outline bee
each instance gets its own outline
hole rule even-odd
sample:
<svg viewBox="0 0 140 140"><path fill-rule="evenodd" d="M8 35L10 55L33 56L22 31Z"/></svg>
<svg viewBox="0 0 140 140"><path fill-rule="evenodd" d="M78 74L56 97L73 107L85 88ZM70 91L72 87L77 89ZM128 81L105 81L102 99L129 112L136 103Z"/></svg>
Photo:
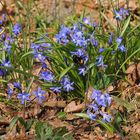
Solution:
<svg viewBox="0 0 140 140"><path fill-rule="evenodd" d="M75 55L73 55L73 60L75 64L82 66L84 63L84 61L82 57L79 57Z"/></svg>

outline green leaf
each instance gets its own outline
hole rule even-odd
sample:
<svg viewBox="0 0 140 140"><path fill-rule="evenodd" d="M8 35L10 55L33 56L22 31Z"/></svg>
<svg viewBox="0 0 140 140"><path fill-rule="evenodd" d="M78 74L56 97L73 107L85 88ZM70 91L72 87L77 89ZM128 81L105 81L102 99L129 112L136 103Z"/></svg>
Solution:
<svg viewBox="0 0 140 140"><path fill-rule="evenodd" d="M65 140L74 140L73 134L70 132L69 132L65 134L64 133L63 138Z"/></svg>
<svg viewBox="0 0 140 140"><path fill-rule="evenodd" d="M57 116L59 119L63 119L66 118L66 112L59 112L58 114L57 112Z"/></svg>
<svg viewBox="0 0 140 140"><path fill-rule="evenodd" d="M31 87L34 81L34 77L33 77L30 82L26 91L28 94L29 92Z"/></svg>
<svg viewBox="0 0 140 140"><path fill-rule="evenodd" d="M26 126L26 131L29 131L32 126L34 122L34 120L33 119L29 119L28 121L27 119Z"/></svg>
<svg viewBox="0 0 140 140"><path fill-rule="evenodd" d="M29 55L33 55L33 51L29 51L31 52L28 52L22 55L20 61L24 60L22 59L28 56Z"/></svg>
<svg viewBox="0 0 140 140"><path fill-rule="evenodd" d="M34 76L37 80L39 77L26 72L25 71L13 68L6 67L2 66L0 66L0 68L9 70L14 71L20 74L22 74L26 76L33 77Z"/></svg>
<svg viewBox="0 0 140 140"><path fill-rule="evenodd" d="M12 130L14 126L14 124L15 126L19 118L17 115L16 117L15 117L11 120L10 124L9 128L10 126L10 131L12 131Z"/></svg>
<svg viewBox="0 0 140 140"><path fill-rule="evenodd" d="M88 115L85 113L75 113L72 115L78 116L76 117L81 117L86 119L90 119L89 115Z"/></svg>
<svg viewBox="0 0 140 140"><path fill-rule="evenodd" d="M112 96L114 101L116 101L116 103L120 105L125 107L128 111L128 112L136 110L136 107L134 103L130 103L127 101L119 98L115 96Z"/></svg>
<svg viewBox="0 0 140 140"><path fill-rule="evenodd" d="M129 59L133 57L133 56L139 52L140 52L140 48L138 49L131 54L123 63L119 68L116 73L117 76L119 72L122 68L128 61Z"/></svg>
<svg viewBox="0 0 140 140"><path fill-rule="evenodd" d="M26 121L21 117L19 117L18 120L25 128L26 126Z"/></svg>
<svg viewBox="0 0 140 140"><path fill-rule="evenodd" d="M41 140L45 140L52 139L53 135L53 131L51 126L50 126L45 123L38 121L35 126L35 130L37 137L36 139L39 140L37 139Z"/></svg>
<svg viewBox="0 0 140 140"><path fill-rule="evenodd" d="M134 31L140 27L140 24L139 24L133 28L127 35L128 37L131 33L136 32Z"/></svg>
<svg viewBox="0 0 140 140"><path fill-rule="evenodd" d="M131 16L129 16L127 20L126 20L124 25L123 28L122 32L121 32L120 36L124 36L123 35L125 32L130 22Z"/></svg>
<svg viewBox="0 0 140 140"><path fill-rule="evenodd" d="M70 67L68 67L62 71L59 77L59 82L63 76L73 67L73 63Z"/></svg>
<svg viewBox="0 0 140 140"><path fill-rule="evenodd" d="M109 124L106 123L100 120L97 120L97 122L101 125L107 130L111 133L115 132L114 131L114 127Z"/></svg>

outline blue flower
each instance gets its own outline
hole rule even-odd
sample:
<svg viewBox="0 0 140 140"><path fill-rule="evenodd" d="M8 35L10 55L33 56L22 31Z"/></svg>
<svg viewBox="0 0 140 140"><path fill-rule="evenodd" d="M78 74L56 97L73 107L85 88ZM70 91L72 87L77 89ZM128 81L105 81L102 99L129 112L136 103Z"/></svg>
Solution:
<svg viewBox="0 0 140 140"><path fill-rule="evenodd" d="M94 38L92 38L90 39L93 46L97 47L98 45L98 40Z"/></svg>
<svg viewBox="0 0 140 140"><path fill-rule="evenodd" d="M18 23L14 25L13 29L13 33L17 36L21 31L21 25Z"/></svg>
<svg viewBox="0 0 140 140"><path fill-rule="evenodd" d="M70 37L72 38L72 42L77 46L79 46L86 47L87 43L87 41L84 36L84 33L81 31L78 31L74 32L74 34Z"/></svg>
<svg viewBox="0 0 140 140"><path fill-rule="evenodd" d="M114 10L115 17L116 19L121 21L125 19L127 15L128 16L129 15L129 11L124 9L125 8L121 8L118 10Z"/></svg>
<svg viewBox="0 0 140 140"><path fill-rule="evenodd" d="M84 23L88 25L90 25L90 18L85 17L83 20Z"/></svg>
<svg viewBox="0 0 140 140"><path fill-rule="evenodd" d="M6 14L2 14L2 17L3 21L6 21Z"/></svg>
<svg viewBox="0 0 140 140"><path fill-rule="evenodd" d="M120 8L120 11L119 11L122 16L124 17L129 15L129 11L123 8Z"/></svg>
<svg viewBox="0 0 140 140"><path fill-rule="evenodd" d="M63 85L70 82L70 78L69 80L68 76L64 76L61 80L61 84Z"/></svg>
<svg viewBox="0 0 140 140"><path fill-rule="evenodd" d="M0 76L4 75L3 74L3 70L0 69Z"/></svg>
<svg viewBox="0 0 140 140"><path fill-rule="evenodd" d="M40 79L43 79L44 81L51 82L54 80L54 74L53 76L52 72L48 71L44 71L40 73Z"/></svg>
<svg viewBox="0 0 140 140"><path fill-rule="evenodd" d="M44 53L40 52L35 51L33 52L34 56L35 59L39 59L40 62L44 63L44 62L46 58L43 54Z"/></svg>
<svg viewBox="0 0 140 140"><path fill-rule="evenodd" d="M99 51L99 53L102 53L105 49L104 48L100 48Z"/></svg>
<svg viewBox="0 0 140 140"><path fill-rule="evenodd" d="M40 89L42 88L38 87L37 91L35 91L32 93L36 95L36 97L41 104L43 102L41 101L45 99L45 96L43 96L46 92Z"/></svg>
<svg viewBox="0 0 140 140"><path fill-rule="evenodd" d="M6 35L4 33L1 35L1 37L4 41L6 37Z"/></svg>
<svg viewBox="0 0 140 140"><path fill-rule="evenodd" d="M116 40L116 41L118 45L119 46L122 42L123 38L122 37L118 37Z"/></svg>
<svg viewBox="0 0 140 140"><path fill-rule="evenodd" d="M106 99L107 105L110 106L112 101L112 99L109 94L105 93L107 94L104 94Z"/></svg>
<svg viewBox="0 0 140 140"><path fill-rule="evenodd" d="M93 114L89 108L87 111L87 113L89 116L91 120L96 120L96 114Z"/></svg>
<svg viewBox="0 0 140 140"><path fill-rule="evenodd" d="M8 35L7 40L9 43L13 43L14 42L14 38L10 36L9 37Z"/></svg>
<svg viewBox="0 0 140 140"><path fill-rule="evenodd" d="M40 48L40 46L33 43L32 42L30 47L36 51Z"/></svg>
<svg viewBox="0 0 140 140"><path fill-rule="evenodd" d="M73 83L74 85L74 82L70 82L69 78L66 76L65 76L61 79L61 83L64 89L68 92L72 90L74 90Z"/></svg>
<svg viewBox="0 0 140 140"><path fill-rule="evenodd" d="M105 65L103 60L103 56L100 56L96 58L98 61L96 63L97 66L100 67L106 67L108 65Z"/></svg>
<svg viewBox="0 0 140 140"><path fill-rule="evenodd" d="M13 84L15 88L20 89L21 89L21 86L19 82L14 82Z"/></svg>
<svg viewBox="0 0 140 140"><path fill-rule="evenodd" d="M108 44L111 45L112 45L113 39L113 33L111 33L109 39Z"/></svg>
<svg viewBox="0 0 140 140"><path fill-rule="evenodd" d="M96 96L95 99L96 103L100 106L106 107L110 106L112 99L109 94L105 93L107 94L101 94Z"/></svg>
<svg viewBox="0 0 140 140"><path fill-rule="evenodd" d="M29 97L30 95L28 93L22 92L23 93L19 93L17 96L18 99L21 99L21 104L24 105L25 103L25 101L29 101L30 100Z"/></svg>
<svg viewBox="0 0 140 140"><path fill-rule="evenodd" d="M42 62L42 68L47 68L47 64L44 62Z"/></svg>
<svg viewBox="0 0 140 140"><path fill-rule="evenodd" d="M119 12L121 11L114 10L115 18L118 20L122 21L123 19L123 17L121 13Z"/></svg>
<svg viewBox="0 0 140 140"><path fill-rule="evenodd" d="M2 30L4 29L0 28L0 32L2 32Z"/></svg>
<svg viewBox="0 0 140 140"><path fill-rule="evenodd" d="M71 82L65 84L64 83L63 88L68 92L75 89L74 88L72 85L75 83L73 82L69 83Z"/></svg>
<svg viewBox="0 0 140 140"><path fill-rule="evenodd" d="M94 112L98 111L99 109L98 105L94 103L93 103L88 106L91 108L93 108Z"/></svg>
<svg viewBox="0 0 140 140"><path fill-rule="evenodd" d="M9 99L14 92L10 87L8 84L7 94L8 92L8 97Z"/></svg>
<svg viewBox="0 0 140 140"><path fill-rule="evenodd" d="M111 118L112 118L109 114L100 112L100 114L104 117L101 119L105 122L111 122Z"/></svg>
<svg viewBox="0 0 140 140"><path fill-rule="evenodd" d="M77 74L82 75L84 76L86 73L86 68L84 67L82 67L78 69L79 71L80 72Z"/></svg>
<svg viewBox="0 0 140 140"><path fill-rule="evenodd" d="M4 60L3 60L1 65L5 67L12 68L10 61Z"/></svg>
<svg viewBox="0 0 140 140"><path fill-rule="evenodd" d="M96 99L96 101L98 105L103 107L107 107L107 101L105 95L106 94L102 94L101 96Z"/></svg>
<svg viewBox="0 0 140 140"><path fill-rule="evenodd" d="M57 41L58 42L65 45L69 42L68 36L70 33L70 29L63 25L62 24L60 31L58 35L57 33L55 37Z"/></svg>
<svg viewBox="0 0 140 140"><path fill-rule="evenodd" d="M99 90L93 90L91 97L92 99L96 99L97 97L101 96L101 91Z"/></svg>
<svg viewBox="0 0 140 140"><path fill-rule="evenodd" d="M63 87L52 87L50 88L53 92L60 93L61 92L61 88Z"/></svg>
<svg viewBox="0 0 140 140"><path fill-rule="evenodd" d="M9 53L11 52L11 48L13 47L6 42L4 42L5 47L4 48L5 51Z"/></svg>
<svg viewBox="0 0 140 140"><path fill-rule="evenodd" d="M97 23L95 21L93 24L94 29L96 26L97 28Z"/></svg>
<svg viewBox="0 0 140 140"><path fill-rule="evenodd" d="M0 19L0 25L4 24L3 23L2 19L1 21Z"/></svg>
<svg viewBox="0 0 140 140"><path fill-rule="evenodd" d="M121 52L126 52L126 47L125 49L124 45L121 45L118 47Z"/></svg>

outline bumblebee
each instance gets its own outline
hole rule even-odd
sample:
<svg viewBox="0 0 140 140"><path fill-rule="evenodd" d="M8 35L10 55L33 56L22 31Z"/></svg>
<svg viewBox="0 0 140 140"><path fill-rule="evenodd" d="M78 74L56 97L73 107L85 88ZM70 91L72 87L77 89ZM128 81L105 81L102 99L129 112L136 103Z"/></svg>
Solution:
<svg viewBox="0 0 140 140"><path fill-rule="evenodd" d="M73 59L74 63L81 66L84 65L84 61L82 57L79 57L75 55L73 55Z"/></svg>

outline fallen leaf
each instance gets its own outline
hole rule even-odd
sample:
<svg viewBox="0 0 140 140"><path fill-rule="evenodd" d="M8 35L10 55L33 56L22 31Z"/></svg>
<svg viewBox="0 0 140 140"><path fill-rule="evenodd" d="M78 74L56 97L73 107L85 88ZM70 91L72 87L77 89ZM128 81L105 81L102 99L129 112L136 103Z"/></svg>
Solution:
<svg viewBox="0 0 140 140"><path fill-rule="evenodd" d="M107 92L112 92L114 89L115 88L111 85L107 87Z"/></svg>
<svg viewBox="0 0 140 140"><path fill-rule="evenodd" d="M134 64L129 65L129 66L126 71L126 74L132 74L133 72L136 68L136 64L132 63Z"/></svg>
<svg viewBox="0 0 140 140"><path fill-rule="evenodd" d="M85 103L83 103L78 105L77 106L75 101L74 101L70 102L64 109L64 111L68 113L71 112L77 112L82 111L85 106Z"/></svg>
<svg viewBox="0 0 140 140"><path fill-rule="evenodd" d="M140 77L140 61L137 65L137 73L139 79Z"/></svg>
<svg viewBox="0 0 140 140"><path fill-rule="evenodd" d="M45 106L49 107L53 107L64 108L66 105L66 101L48 101L44 103L44 107L47 107Z"/></svg>
<svg viewBox="0 0 140 140"><path fill-rule="evenodd" d="M136 64L131 64L126 71L128 83L129 82L132 86L135 85L137 78L137 68Z"/></svg>

